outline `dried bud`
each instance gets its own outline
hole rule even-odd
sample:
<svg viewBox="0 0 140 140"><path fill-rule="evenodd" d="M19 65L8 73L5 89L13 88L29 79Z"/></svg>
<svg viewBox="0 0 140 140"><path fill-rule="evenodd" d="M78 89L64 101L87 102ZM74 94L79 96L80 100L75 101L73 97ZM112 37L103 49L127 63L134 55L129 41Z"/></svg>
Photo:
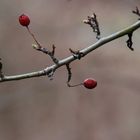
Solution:
<svg viewBox="0 0 140 140"><path fill-rule="evenodd" d="M89 24L89 20L83 20L83 23L88 24Z"/></svg>

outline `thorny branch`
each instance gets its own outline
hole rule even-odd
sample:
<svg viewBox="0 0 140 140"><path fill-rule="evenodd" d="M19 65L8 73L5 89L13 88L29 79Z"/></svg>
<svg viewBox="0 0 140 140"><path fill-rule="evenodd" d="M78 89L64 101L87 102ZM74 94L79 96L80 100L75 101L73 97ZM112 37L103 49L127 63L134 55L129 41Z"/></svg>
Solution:
<svg viewBox="0 0 140 140"><path fill-rule="evenodd" d="M68 73L68 78L67 82L68 86L72 86L69 83L71 79L72 75L71 69L70 67L70 63L76 60L79 60L80 58L85 56L94 50L98 48L103 46L103 45L123 36L128 35L129 39L127 41L127 46L132 50L133 50L132 45L132 33L139 28L140 28L140 20L138 20L138 21L128 27L110 35L109 36L100 38L97 42L89 46L84 48L84 49L77 51L73 51L71 48L70 51L72 54L72 55L61 60L55 59L54 55L55 51L55 47L53 44L52 49L52 51L49 51L45 48L41 46L39 42L35 39L34 35L30 32L32 36L37 44L38 45L33 45L33 46L36 50L41 51L44 53L48 54L52 59L54 63L54 64L42 70L34 72L24 74L9 76L7 76L3 73L2 68L2 62L0 62L0 82L11 81L25 79L34 77L45 76L51 77L51 80L54 74L55 70L62 66L66 66ZM97 36L100 35L100 31L98 31L98 23L95 23L97 27L96 27L95 31L97 34ZM137 13L137 15L139 15L139 11L137 8L135 12L133 10L133 13ZM95 14L93 18L95 18L94 20L96 19L96 15Z"/></svg>

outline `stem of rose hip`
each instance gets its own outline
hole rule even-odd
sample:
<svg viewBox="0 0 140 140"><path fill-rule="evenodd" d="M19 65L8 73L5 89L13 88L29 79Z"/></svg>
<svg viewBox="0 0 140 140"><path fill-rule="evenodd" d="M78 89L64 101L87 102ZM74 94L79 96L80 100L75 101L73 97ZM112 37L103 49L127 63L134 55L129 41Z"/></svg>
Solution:
<svg viewBox="0 0 140 140"><path fill-rule="evenodd" d="M67 83L68 87L74 87L83 85L83 83L78 83L80 84L71 85L68 81Z"/></svg>
<svg viewBox="0 0 140 140"><path fill-rule="evenodd" d="M92 89L96 87L97 85L97 81L91 78L88 78L84 80L83 83L72 85L68 83L70 82L67 82L67 85L70 87L74 87L83 85L84 87L88 89Z"/></svg>
<svg viewBox="0 0 140 140"><path fill-rule="evenodd" d="M31 31L28 26L26 27L29 33L32 37L38 46L39 47L41 47L41 45L37 40L33 33Z"/></svg>

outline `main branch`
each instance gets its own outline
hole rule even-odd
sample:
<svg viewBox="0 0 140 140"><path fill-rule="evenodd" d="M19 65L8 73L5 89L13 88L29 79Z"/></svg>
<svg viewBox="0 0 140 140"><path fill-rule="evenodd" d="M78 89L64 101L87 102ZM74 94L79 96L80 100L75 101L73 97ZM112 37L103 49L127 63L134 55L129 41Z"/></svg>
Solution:
<svg viewBox="0 0 140 140"><path fill-rule="evenodd" d="M35 72L34 72L23 74L11 76L8 76L4 75L0 77L0 82L10 81L19 80L30 78L44 76L49 76L49 75L54 73L56 69L57 69L62 66L69 64L74 61L78 59L78 57L76 57L73 55L70 56L58 61L59 62L46 68L42 70ZM84 48L85 49L80 50L79 53L83 54L81 56L83 57L91 52L96 49L102 46L107 43L108 43L114 40L123 36L128 35L132 33L139 28L140 28L140 21L137 21L137 22L126 28L122 30L112 34L106 37L104 37L98 40L96 43Z"/></svg>

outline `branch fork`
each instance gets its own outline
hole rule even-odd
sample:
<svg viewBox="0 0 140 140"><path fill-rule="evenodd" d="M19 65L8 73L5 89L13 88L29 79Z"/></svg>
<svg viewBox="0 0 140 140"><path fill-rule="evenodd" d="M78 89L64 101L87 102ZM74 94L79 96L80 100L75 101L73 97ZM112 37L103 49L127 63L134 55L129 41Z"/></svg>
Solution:
<svg viewBox="0 0 140 140"><path fill-rule="evenodd" d="M136 9L131 12L135 14L138 16L139 18L140 16L140 12L137 6ZM140 19L140 18L138 19L139 21Z"/></svg>

